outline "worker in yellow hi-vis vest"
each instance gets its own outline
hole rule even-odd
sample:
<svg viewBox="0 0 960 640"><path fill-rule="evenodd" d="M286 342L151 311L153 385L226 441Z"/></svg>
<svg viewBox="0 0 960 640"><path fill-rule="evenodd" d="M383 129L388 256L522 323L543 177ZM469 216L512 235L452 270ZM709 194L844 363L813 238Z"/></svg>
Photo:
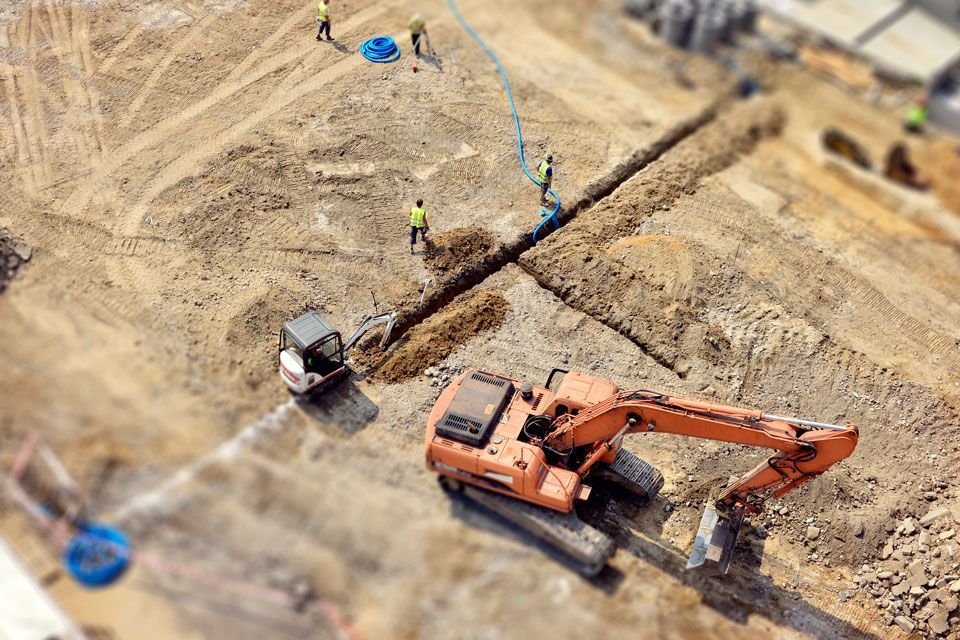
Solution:
<svg viewBox="0 0 960 640"><path fill-rule="evenodd" d="M540 206L547 206L549 204L546 198L547 194L551 187L553 175L553 167L552 169L553 158L553 154L548 154L538 167L537 178L541 186Z"/></svg>
<svg viewBox="0 0 960 640"><path fill-rule="evenodd" d="M328 0L320 0L318 7L317 23L319 27L316 40L322 40L321 36L325 33L328 41L333 39L330 34L330 10Z"/></svg>
<svg viewBox="0 0 960 640"><path fill-rule="evenodd" d="M418 232L419 232L423 241L426 242L426 238L429 227L426 210L423 207L423 200L419 198L416 202L416 206L411 209L410 218L410 253L413 254Z"/></svg>
<svg viewBox="0 0 960 640"><path fill-rule="evenodd" d="M427 39L428 44L429 42L429 37L427 33L425 21L418 13L410 19L409 25L412 43L416 57L420 58L420 49L421 41L425 36Z"/></svg>

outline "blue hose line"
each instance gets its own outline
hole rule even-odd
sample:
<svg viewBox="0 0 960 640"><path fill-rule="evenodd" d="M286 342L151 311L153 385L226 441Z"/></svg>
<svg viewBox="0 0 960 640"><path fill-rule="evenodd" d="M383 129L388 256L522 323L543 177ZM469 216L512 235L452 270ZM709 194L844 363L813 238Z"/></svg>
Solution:
<svg viewBox="0 0 960 640"><path fill-rule="evenodd" d="M378 63L389 63L400 59L401 51L391 36L378 36L367 40L360 47L360 53L368 60Z"/></svg>
<svg viewBox="0 0 960 640"><path fill-rule="evenodd" d="M84 523L79 526L79 532L71 539L63 553L63 560L69 572L81 585L91 588L105 587L113 582L123 574L130 562L131 546L129 539L120 529L107 525L92 523Z"/></svg>
<svg viewBox="0 0 960 640"><path fill-rule="evenodd" d="M504 68L496 54L467 22L459 10L455 0L447 0L448 7L463 28L481 47L494 62L501 76L510 105L515 125L519 156L522 168L527 177L538 186L542 186L541 182L534 177L528 168L525 159L520 121L510 85ZM555 200L555 207L551 213L541 209L541 216L547 216L535 229L532 240L533 247L537 242L538 232L548 223L552 222L557 230L560 226L557 216L561 206L560 196L552 188L548 192Z"/></svg>

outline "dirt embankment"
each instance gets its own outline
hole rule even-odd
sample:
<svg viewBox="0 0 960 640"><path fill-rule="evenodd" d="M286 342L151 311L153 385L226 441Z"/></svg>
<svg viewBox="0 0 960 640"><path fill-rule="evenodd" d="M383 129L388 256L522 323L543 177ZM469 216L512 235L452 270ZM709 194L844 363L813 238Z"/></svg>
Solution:
<svg viewBox="0 0 960 640"><path fill-rule="evenodd" d="M948 209L960 216L960 182L958 178L960 174L960 148L952 139L944 138L927 145L921 145L916 150L917 155L916 162L922 178L930 178L932 191Z"/></svg>
<svg viewBox="0 0 960 640"><path fill-rule="evenodd" d="M630 259L630 252L620 252L615 245L608 250L609 243L633 234L637 226L658 212L669 210L671 204L684 195L694 193L702 179L731 165L742 154L750 150L761 138L778 132L782 124L782 114L776 106L764 101L743 106L720 118L711 126L700 130L665 155L662 161L628 181L609 198L521 257L520 262L540 283L572 306L589 314L633 340L661 364L684 376L683 354L703 352L710 360L720 356L702 348L705 343L718 350L721 346L707 340L710 326L696 321L698 292L694 290L677 299L654 279L644 277L642 266ZM712 286L701 278L702 287Z"/></svg>
<svg viewBox="0 0 960 640"><path fill-rule="evenodd" d="M439 234L429 239L425 260L429 268L439 275L448 276L455 276L467 269L474 268L490 250L494 244L495 240L491 233L477 225L464 228L456 228Z"/></svg>
<svg viewBox="0 0 960 640"><path fill-rule="evenodd" d="M414 329L405 334L401 340L385 354L375 355L369 350L358 352L357 361L371 367L373 379L381 382L396 383L418 376L428 367L438 364L460 346L479 333L496 329L502 324L510 307L502 292L492 289L482 289L464 294L456 298L440 312L435 314Z"/></svg>
<svg viewBox="0 0 960 640"><path fill-rule="evenodd" d="M11 233L0 226L0 294L6 289L7 282L15 277L22 265L30 260L32 256L32 248L27 244L13 237Z"/></svg>

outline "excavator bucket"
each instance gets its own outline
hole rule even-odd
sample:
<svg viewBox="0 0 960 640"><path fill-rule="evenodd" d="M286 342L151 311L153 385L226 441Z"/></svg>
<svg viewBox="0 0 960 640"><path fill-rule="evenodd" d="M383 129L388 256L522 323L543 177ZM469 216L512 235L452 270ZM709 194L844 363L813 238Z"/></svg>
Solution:
<svg viewBox="0 0 960 640"><path fill-rule="evenodd" d="M743 518L742 514L729 515L719 510L712 501L708 499L686 569L695 569L712 573L726 574L729 566Z"/></svg>

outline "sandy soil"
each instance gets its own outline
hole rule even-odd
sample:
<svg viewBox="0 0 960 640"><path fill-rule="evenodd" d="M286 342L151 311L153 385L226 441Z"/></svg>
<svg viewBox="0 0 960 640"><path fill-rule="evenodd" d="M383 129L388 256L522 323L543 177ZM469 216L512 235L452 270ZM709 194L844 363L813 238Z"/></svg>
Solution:
<svg viewBox="0 0 960 640"><path fill-rule="evenodd" d="M149 559L108 592L86 593L55 572L50 550L32 552L52 591L91 633L116 638L336 637L336 626L320 609L296 610L272 596L311 592L368 638L659 637L898 637L872 598L850 585L855 568L878 557L898 521L942 504L957 518L958 289L960 224L932 195L910 192L822 152L822 129L838 125L880 158L899 122L802 70L765 68L766 95L745 104L731 101L732 79L716 64L663 49L609 0L586 12L550 3L464 0L461 7L510 70L531 161L554 152L565 226L530 251L529 235L539 220L536 190L518 170L512 120L494 67L439 3L360 0L334 8L334 44L313 41L312 3L155 0L126 3L15 2L0 17L0 237L19 237L33 249L0 299L0 464L9 465L25 432L39 429L86 491L90 516L125 526ZM718 443L636 436L628 446L665 472L664 492L644 510L602 494L582 513L622 547L600 579L586 582L526 537L444 495L423 466L422 425L445 378L473 365L541 382L555 365L595 372L618 383L862 426L856 455L789 497L745 532L736 566L724 581L706 581L681 570L709 487L760 459L761 453ZM376 307L402 310L397 339L384 355L365 342L349 379L315 402L292 401L274 371L277 333L283 322L312 307L347 332ZM363 38L390 32L406 50L404 22L416 10L426 15L438 61L373 66L355 52ZM44 549L42 537L4 495L0 527L21 549ZM406 226L409 208L418 196L427 202L433 243L410 256ZM928 140L912 140L918 158L944 151ZM814 523L824 531L815 541L805 534Z"/></svg>

